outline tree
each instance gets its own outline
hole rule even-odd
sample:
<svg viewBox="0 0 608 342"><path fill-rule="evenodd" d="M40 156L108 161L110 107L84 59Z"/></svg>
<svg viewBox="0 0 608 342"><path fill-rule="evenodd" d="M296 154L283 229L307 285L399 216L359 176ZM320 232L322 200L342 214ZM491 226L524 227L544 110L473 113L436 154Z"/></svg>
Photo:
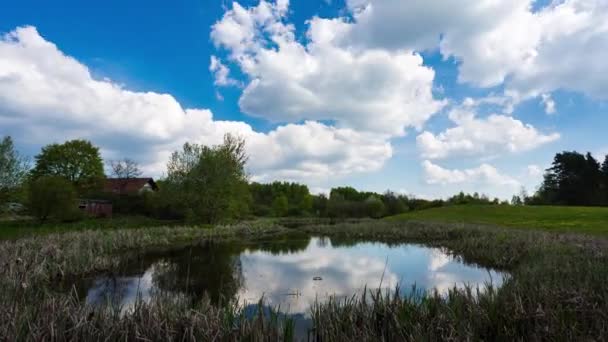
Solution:
<svg viewBox="0 0 608 342"><path fill-rule="evenodd" d="M406 206L407 201L406 197L402 195L398 195L391 191L387 190L382 197L382 200L386 208L386 215L396 215L407 211L408 209L407 204Z"/></svg>
<svg viewBox="0 0 608 342"><path fill-rule="evenodd" d="M320 217L324 217L327 216L328 211L327 213L328 200L326 195L322 193L321 194L314 196L312 196L312 209L314 214Z"/></svg>
<svg viewBox="0 0 608 342"><path fill-rule="evenodd" d="M98 148L92 145L89 141L83 140L72 140L61 144L53 144L43 147L41 153L35 157L36 163L32 173L34 179L46 176L60 176L72 183L79 192L84 192L97 189L101 186L101 180L105 177L103 169L103 163Z"/></svg>
<svg viewBox="0 0 608 342"><path fill-rule="evenodd" d="M368 216L372 218L380 218L385 215L386 209L383 203L378 197L375 196L371 196L365 200L365 203L367 211L367 216Z"/></svg>
<svg viewBox="0 0 608 342"><path fill-rule="evenodd" d="M28 165L27 160L20 156L16 150L15 150L13 142L10 136L5 136L0 143L0 205L10 200L16 189L20 187L24 180L28 170Z"/></svg>
<svg viewBox="0 0 608 342"><path fill-rule="evenodd" d="M602 180L602 174L600 168L600 163L588 152L585 157L586 161L586 166L583 173L583 185L585 188L585 199L584 201L586 205L597 205L601 204L602 200L601 186Z"/></svg>
<svg viewBox="0 0 608 342"><path fill-rule="evenodd" d="M125 158L121 160L113 160L109 162L111 169L112 174L115 178L126 179L137 178L143 174L139 168L139 164L133 160Z"/></svg>
<svg viewBox="0 0 608 342"><path fill-rule="evenodd" d="M272 207L273 215L277 217L282 217L287 216L289 209L289 205L287 197L284 195L279 195L279 196L275 198L272 204Z"/></svg>
<svg viewBox="0 0 608 342"><path fill-rule="evenodd" d="M29 209L33 215L41 221L45 221L50 217L54 217L63 220L73 217L76 210L76 194L73 185L65 178L57 176L43 176L33 181L29 187Z"/></svg>
<svg viewBox="0 0 608 342"><path fill-rule="evenodd" d="M513 196L511 200L510 204L515 206L520 205L522 205L524 203L521 198L521 197L517 195L513 195Z"/></svg>
<svg viewBox="0 0 608 342"><path fill-rule="evenodd" d="M590 153L583 155L577 152L564 151L555 155L552 165L545 174L543 182L534 198L530 202L546 204L575 205L597 205L601 203L601 194L600 190L602 175L599 164Z"/></svg>
<svg viewBox="0 0 608 342"><path fill-rule="evenodd" d="M606 155L600 169L602 177L602 185L603 201L603 205L608 205L608 155Z"/></svg>
<svg viewBox="0 0 608 342"><path fill-rule="evenodd" d="M608 176L608 155L606 155L603 162L601 167L601 171L604 176Z"/></svg>
<svg viewBox="0 0 608 342"><path fill-rule="evenodd" d="M181 151L177 151L173 153L168 164L168 175L165 186L169 188L167 192L172 198L184 211L185 215L204 222L212 223L245 215L248 209L249 199L246 174L244 169L247 158L245 151L245 141L241 138L228 134L224 138L223 144L210 147L186 143Z"/></svg>

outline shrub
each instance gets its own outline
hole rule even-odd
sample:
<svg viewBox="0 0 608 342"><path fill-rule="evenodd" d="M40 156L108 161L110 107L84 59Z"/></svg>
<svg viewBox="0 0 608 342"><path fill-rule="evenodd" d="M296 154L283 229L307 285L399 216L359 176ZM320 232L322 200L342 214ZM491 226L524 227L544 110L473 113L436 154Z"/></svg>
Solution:
<svg viewBox="0 0 608 342"><path fill-rule="evenodd" d="M61 177L53 176L45 176L33 181L30 185L29 190L29 207L31 214L41 221L46 221L49 217L53 217L63 221L67 220L70 221L75 220L81 216L75 204L76 200L76 193L72 184L67 180Z"/></svg>

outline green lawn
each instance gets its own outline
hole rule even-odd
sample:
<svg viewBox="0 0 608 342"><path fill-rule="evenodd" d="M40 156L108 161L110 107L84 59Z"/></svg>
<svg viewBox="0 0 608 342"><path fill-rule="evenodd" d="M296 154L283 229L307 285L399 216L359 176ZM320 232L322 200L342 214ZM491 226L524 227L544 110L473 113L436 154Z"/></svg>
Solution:
<svg viewBox="0 0 608 342"><path fill-rule="evenodd" d="M458 205L411 212L386 218L386 220L415 220L426 221L491 224L508 227L523 228L537 228L549 230L568 232L578 232L604 235L608 235L608 208L592 207L531 206L482 205Z"/></svg>

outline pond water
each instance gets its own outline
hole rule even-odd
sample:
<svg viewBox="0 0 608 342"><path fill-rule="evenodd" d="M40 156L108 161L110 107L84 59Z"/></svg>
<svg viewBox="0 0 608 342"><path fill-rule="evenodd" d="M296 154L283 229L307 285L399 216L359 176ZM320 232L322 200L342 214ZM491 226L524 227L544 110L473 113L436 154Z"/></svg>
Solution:
<svg viewBox="0 0 608 342"><path fill-rule="evenodd" d="M400 284L403 293L408 294L414 284L419 292L436 289L440 294L455 286L461 288L466 285L483 288L488 282L497 287L501 285L506 274L466 263L447 254L445 250L412 244L391 244L340 240L323 237L314 237L304 239L288 239L252 244L226 243L215 243L167 251L154 251L126 260L123 267L111 276L106 275L82 279L73 284L81 295L89 303L95 305L109 302L127 309L139 298L147 301L155 291L184 293L196 297L206 293L214 301L230 299L237 299L244 304L256 304L263 295L266 304L290 314L307 316L310 306L316 299L323 300L331 296L351 296L362 291L365 286L369 289L383 288L389 290Z"/></svg>

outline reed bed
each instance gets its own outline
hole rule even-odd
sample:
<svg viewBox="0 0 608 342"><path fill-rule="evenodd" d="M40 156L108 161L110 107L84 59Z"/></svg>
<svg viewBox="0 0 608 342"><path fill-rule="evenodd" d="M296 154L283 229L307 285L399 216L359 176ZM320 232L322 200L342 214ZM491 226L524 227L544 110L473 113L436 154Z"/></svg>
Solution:
<svg viewBox="0 0 608 342"><path fill-rule="evenodd" d="M311 309L317 340L404 341L523 340L571 341L575 340L598 341L608 340L608 240L589 236L496 228L487 226L453 225L411 222L405 225L398 223L356 227L348 224L329 226L306 227L308 232L316 234L324 233L337 238L370 238L389 243L407 240L448 248L450 252L463 258L465 262L471 262L508 271L510 276L498 290L489 284L482 291L469 288L462 290L452 289L447 296L431 293L417 297L371 291L359 297L316 304Z"/></svg>
<svg viewBox="0 0 608 342"><path fill-rule="evenodd" d="M608 340L608 240L590 236L497 228L489 226L411 222L368 221L333 224L308 222L291 229L266 221L205 229L194 227L160 227L140 229L91 230L0 242L0 340L32 340L67 341L90 340L173 340L178 341L223 340L276 341L303 338L318 341L351 340L363 341L470 340ZM213 240L250 240L282 238L294 232L330 236L333 241L369 240L395 244L413 242L444 248L465 261L506 271L511 275L499 288L451 290L447 296L436 293L402 296L398 288L395 293L364 291L362 295L316 303L309 309L313 325L307 336L295 336L293 321L259 303L257 315L245 314L247 310L229 301L217 305L206 299L197 302L174 295L156 296L149 302L139 302L126 315L110 308L93 308L81 302L73 294L54 291L54 284L69 275L89 274L116 268L121 259L115 253Z"/></svg>

